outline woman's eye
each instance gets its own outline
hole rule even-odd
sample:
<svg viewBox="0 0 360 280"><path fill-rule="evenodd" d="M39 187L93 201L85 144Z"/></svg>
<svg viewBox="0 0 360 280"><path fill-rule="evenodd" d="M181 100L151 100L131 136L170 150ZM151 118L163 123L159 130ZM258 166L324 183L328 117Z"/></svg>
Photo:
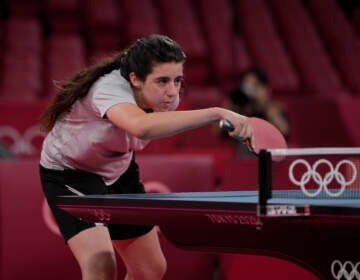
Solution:
<svg viewBox="0 0 360 280"><path fill-rule="evenodd" d="M176 79L175 80L175 84L179 85L180 84L182 83L182 78L178 78Z"/></svg>
<svg viewBox="0 0 360 280"><path fill-rule="evenodd" d="M158 82L159 84L163 85L167 83L168 81L168 80L164 78L165 79L159 79Z"/></svg>

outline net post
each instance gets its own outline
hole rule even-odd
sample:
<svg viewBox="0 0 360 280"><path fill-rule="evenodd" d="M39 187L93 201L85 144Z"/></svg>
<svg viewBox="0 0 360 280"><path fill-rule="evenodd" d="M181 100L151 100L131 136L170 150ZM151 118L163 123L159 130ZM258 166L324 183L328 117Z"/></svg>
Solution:
<svg viewBox="0 0 360 280"><path fill-rule="evenodd" d="M258 176L259 184L259 202L258 200L259 205L260 215L266 214L266 208L267 202L272 196L272 157L271 152L270 152L266 150L261 150L259 154Z"/></svg>

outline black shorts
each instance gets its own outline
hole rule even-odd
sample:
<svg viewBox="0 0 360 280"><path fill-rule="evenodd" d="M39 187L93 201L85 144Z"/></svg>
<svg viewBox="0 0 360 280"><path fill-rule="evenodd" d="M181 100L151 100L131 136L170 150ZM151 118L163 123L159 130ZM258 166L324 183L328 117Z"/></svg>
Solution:
<svg viewBox="0 0 360 280"><path fill-rule="evenodd" d="M101 177L92 173L80 170L73 170L67 169L63 171L47 169L40 165L40 175L42 186L50 208L59 227L60 231L66 242L71 238L83 230L95 226L95 223L86 222L75 217L56 206L56 197L62 195L73 195L77 192L84 194L112 194L135 193L145 193L144 187L139 178L138 166L133 158L127 171L113 184L109 186L105 185ZM110 234L111 240L122 240L140 236L149 232L154 226L143 225L107 224Z"/></svg>

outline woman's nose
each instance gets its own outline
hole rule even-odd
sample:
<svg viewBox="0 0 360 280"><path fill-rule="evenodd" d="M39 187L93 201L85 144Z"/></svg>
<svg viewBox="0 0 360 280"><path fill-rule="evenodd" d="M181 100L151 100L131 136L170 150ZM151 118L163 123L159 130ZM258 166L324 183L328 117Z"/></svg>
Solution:
<svg viewBox="0 0 360 280"><path fill-rule="evenodd" d="M179 85L178 87L176 83L169 83L169 86L167 90L167 95L172 96L174 96L178 94L179 92Z"/></svg>

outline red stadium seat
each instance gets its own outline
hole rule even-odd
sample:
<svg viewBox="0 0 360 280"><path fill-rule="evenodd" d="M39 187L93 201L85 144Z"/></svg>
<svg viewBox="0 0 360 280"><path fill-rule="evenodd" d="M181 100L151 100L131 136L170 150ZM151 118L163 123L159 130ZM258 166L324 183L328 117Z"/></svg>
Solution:
<svg viewBox="0 0 360 280"><path fill-rule="evenodd" d="M90 0L83 3L84 4L85 20L87 27L94 29L88 31L93 32L108 31L119 26L120 20L119 8L116 1L112 0L107 0L102 2L100 7L98 2L94 0Z"/></svg>
<svg viewBox="0 0 360 280"><path fill-rule="evenodd" d="M121 19L120 14L118 3L116 0L107 0L101 1L101 6L99 6L99 2L95 0L88 0L83 2L84 14L84 24L86 29L86 33L89 40L90 46L93 50L118 50L121 43L121 39L120 22Z"/></svg>
<svg viewBox="0 0 360 280"><path fill-rule="evenodd" d="M42 75L43 67L43 39L41 27L39 20L34 17L30 17L22 18L13 16L7 20L4 26L4 43L2 71L3 71L0 98L8 100L36 100L42 95L43 85L43 79ZM19 84L19 78L21 78L21 82Z"/></svg>
<svg viewBox="0 0 360 280"><path fill-rule="evenodd" d="M4 44L3 46L4 38L3 23L0 19L0 62L1 60L0 67L0 89L3 80L2 76L3 72L3 67L2 62L4 58L3 59L4 53Z"/></svg>
<svg viewBox="0 0 360 280"><path fill-rule="evenodd" d="M157 0L157 3L165 24L164 29L167 33L180 43L184 48L189 57L194 59L205 60L207 57L207 51L204 39L192 6L191 2L187 0L170 1L162 0Z"/></svg>
<svg viewBox="0 0 360 280"><path fill-rule="evenodd" d="M196 16L193 9L191 1L187 0L168 1L166 0L157 0L156 2L158 5L162 21L162 25L164 28L163 32L178 42L182 47L187 55L187 66L185 69L185 73L187 82L197 84L204 84L208 82L209 76L209 68L207 63L208 55L208 50Z"/></svg>
<svg viewBox="0 0 360 280"><path fill-rule="evenodd" d="M46 76L45 79L47 82L45 90L46 90L46 96L51 97L55 94L56 88L54 85L54 81L60 82L73 76L77 72L81 70L85 67L86 63L85 58L85 47L84 43L82 39L79 35L67 34L60 34L58 35L53 35L48 39L47 46Z"/></svg>
<svg viewBox="0 0 360 280"><path fill-rule="evenodd" d="M199 13L206 40L209 46L210 59L213 66L212 69L212 74L219 84L225 84L233 79L237 75L235 62L233 58L234 56L234 52L232 12L231 2L227 0L223 1L209 0L194 1L195 5L196 3L198 13ZM216 20L214 20L214 16L216 13Z"/></svg>
<svg viewBox="0 0 360 280"><path fill-rule="evenodd" d="M126 20L127 26L125 32L127 33L126 40L130 43L139 38L147 35L156 33L157 34L161 33L160 25L157 10L152 0L140 0L135 2L131 0L124 0L120 3L122 11L126 16Z"/></svg>
<svg viewBox="0 0 360 280"><path fill-rule="evenodd" d="M351 139L352 144L356 147L360 147L360 132L359 128L360 118L359 112L360 104L360 98L344 97L340 97L342 98L338 98L338 106L340 113L341 118L344 124L344 129Z"/></svg>
<svg viewBox="0 0 360 280"><path fill-rule="evenodd" d="M36 17L28 18L23 18L11 17L6 21L5 26L5 49L10 50L17 53L19 50L21 53L26 52L30 53L33 55L37 56L42 54L42 46L43 42L42 37L42 32L40 22Z"/></svg>
<svg viewBox="0 0 360 280"><path fill-rule="evenodd" d="M105 58L109 57L114 55L114 52L110 51L100 50L92 50L94 51L90 51L87 58L87 62L90 64L96 63L104 59Z"/></svg>
<svg viewBox="0 0 360 280"><path fill-rule="evenodd" d="M56 16L60 14L67 15L74 14L72 15L76 14L79 8L79 0L45 0L43 4L43 6L47 14L51 16Z"/></svg>
<svg viewBox="0 0 360 280"><path fill-rule="evenodd" d="M0 48L1 52L3 50L3 46L4 32L4 24L3 20L0 20L0 40L1 38Z"/></svg>
<svg viewBox="0 0 360 280"><path fill-rule="evenodd" d="M81 31L82 18L80 12L80 0L46 0L43 4L45 15L46 22L51 32L58 33L76 33Z"/></svg>
<svg viewBox="0 0 360 280"><path fill-rule="evenodd" d="M328 0L322 1L316 0L312 0L308 2L308 4L314 16L313 17L319 28L331 52L332 57L339 69L345 82L350 89L356 93L360 93L360 75L358 74L360 71L360 41L358 36L350 23L346 18L342 10L337 1L333 0Z"/></svg>
<svg viewBox="0 0 360 280"><path fill-rule="evenodd" d="M185 96L186 94L186 100L189 104L190 108L195 109L207 108L212 107L221 106L223 105L225 96L219 88L214 86L188 86L190 87L186 87Z"/></svg>
<svg viewBox="0 0 360 280"><path fill-rule="evenodd" d="M186 81L187 84L200 85L205 85L208 83L210 72L208 67L205 62L202 62L194 60L188 57L187 63L185 68L184 70L184 74ZM185 51L186 53L186 48Z"/></svg>
<svg viewBox="0 0 360 280"><path fill-rule="evenodd" d="M314 98L306 98L299 100L288 101L288 114L291 128L290 131L290 135L291 143L300 147L332 147L353 146L354 144L344 126L344 120L341 116L337 104L336 99Z"/></svg>
<svg viewBox="0 0 360 280"><path fill-rule="evenodd" d="M85 48L84 41L82 37L76 34L55 34L50 37L47 42L47 48L49 60L54 59L60 59L55 55L64 55L70 53L74 58L79 57L83 62L85 54Z"/></svg>
<svg viewBox="0 0 360 280"><path fill-rule="evenodd" d="M40 1L38 0L29 1L25 0L14 0L10 1L6 1L9 7L9 11L11 15L18 17L24 18L33 17L38 17L40 14Z"/></svg>
<svg viewBox="0 0 360 280"><path fill-rule="evenodd" d="M240 73L254 64L254 63L251 58L245 45L244 38L236 35L234 37L234 59L236 63L235 64L235 72L239 74Z"/></svg>
<svg viewBox="0 0 360 280"><path fill-rule="evenodd" d="M336 69L331 63L329 56L324 47L318 35L315 27L301 1L296 0L288 1L271 0L266 2L270 5L279 26L280 30L284 35L283 37L288 45L290 53L298 70L306 89L308 93L325 96L333 97L343 92L344 88L340 79L339 74Z"/></svg>
<svg viewBox="0 0 360 280"><path fill-rule="evenodd" d="M353 24L356 29L358 34L360 34L360 7L356 7L358 8L355 8L352 14L352 20Z"/></svg>
<svg viewBox="0 0 360 280"><path fill-rule="evenodd" d="M28 52L18 52L14 50L12 51L7 51L3 61L3 71L2 94L0 94L0 98L3 100L23 101L28 100L37 100L42 96L43 85L42 68L43 66L40 54L37 56ZM21 79L21 83L19 83L19 78Z"/></svg>
<svg viewBox="0 0 360 280"><path fill-rule="evenodd" d="M299 91L299 79L288 54L278 34L272 19L271 14L264 0L243 0L237 2L237 13L239 20L238 24L244 35L244 38L248 45L255 62L255 64L260 66L268 73L272 88L274 89L275 93L285 93L287 94L297 92Z"/></svg>

